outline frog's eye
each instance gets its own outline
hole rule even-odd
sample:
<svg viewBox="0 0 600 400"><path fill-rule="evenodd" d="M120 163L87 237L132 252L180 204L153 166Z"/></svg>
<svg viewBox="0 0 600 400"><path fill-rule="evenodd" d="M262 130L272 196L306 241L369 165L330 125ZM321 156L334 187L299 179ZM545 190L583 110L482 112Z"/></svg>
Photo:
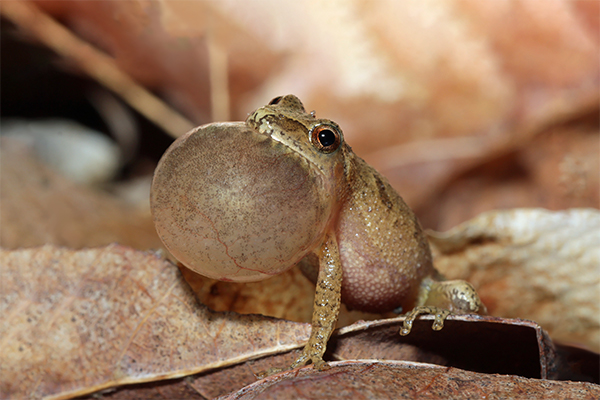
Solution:
<svg viewBox="0 0 600 400"><path fill-rule="evenodd" d="M332 125L324 124L314 126L310 133L310 140L313 145L319 150L324 153L329 153L333 152L338 149L341 143L342 138L341 133L338 128Z"/></svg>
<svg viewBox="0 0 600 400"><path fill-rule="evenodd" d="M274 105L278 104L281 100L283 96L279 96L271 100L268 104L269 105Z"/></svg>

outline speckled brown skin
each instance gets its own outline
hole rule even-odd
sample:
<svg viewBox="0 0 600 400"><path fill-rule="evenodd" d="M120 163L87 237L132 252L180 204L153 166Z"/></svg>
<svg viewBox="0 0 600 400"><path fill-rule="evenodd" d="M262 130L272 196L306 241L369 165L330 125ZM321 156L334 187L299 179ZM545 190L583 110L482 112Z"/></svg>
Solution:
<svg viewBox="0 0 600 400"><path fill-rule="evenodd" d="M421 282L424 278L435 273L429 246L415 215L387 181L378 172L352 153L346 157L349 166L347 184L352 187L340 211L337 229L340 252L344 273L342 292L343 301L349 308L370 312L387 312L401 307L405 310L410 310L415 306Z"/></svg>
<svg viewBox="0 0 600 400"><path fill-rule="evenodd" d="M290 95L274 99L250 115L245 123L210 124L196 129L176 141L167 151L156 169L151 196L151 205L158 233L169 250L183 263L198 273L221 280L249 281L263 279L300 263L304 271L317 282L311 336L301 355L292 367L300 366L310 361L320 370L329 367L322 359L329 338L335 327L341 300L351 309L373 312L413 309L401 333L407 335L415 318L422 313L436 314L434 329L441 329L445 317L451 312L461 313L482 312L484 308L471 285L463 281L441 281L433 266L428 243L414 214L384 178L355 154L345 142L340 128L333 122L307 113L297 97Z"/></svg>

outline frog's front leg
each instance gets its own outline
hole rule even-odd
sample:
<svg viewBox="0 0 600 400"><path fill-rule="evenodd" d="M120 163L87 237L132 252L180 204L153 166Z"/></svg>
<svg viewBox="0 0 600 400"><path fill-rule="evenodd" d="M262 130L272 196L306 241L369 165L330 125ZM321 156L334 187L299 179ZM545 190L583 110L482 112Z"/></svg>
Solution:
<svg viewBox="0 0 600 400"><path fill-rule="evenodd" d="M451 314L486 314L487 310L475 290L471 284L463 280L441 281L435 281L431 278L427 278L422 282L416 307L408 313L406 315L400 334L404 336L409 334L412 328L413 323L417 316L424 314L428 314L435 315L435 319L433 324L432 329L437 330L442 330L445 318Z"/></svg>
<svg viewBox="0 0 600 400"><path fill-rule="evenodd" d="M335 233L328 233L325 241L319 251L319 272L316 286L315 299L312 320L312 331L308 342L305 346L301 356L291 365L291 369L301 366L311 361L317 369L322 370L330 368L323 358L327 343L335 327L339 315L341 300L342 270Z"/></svg>

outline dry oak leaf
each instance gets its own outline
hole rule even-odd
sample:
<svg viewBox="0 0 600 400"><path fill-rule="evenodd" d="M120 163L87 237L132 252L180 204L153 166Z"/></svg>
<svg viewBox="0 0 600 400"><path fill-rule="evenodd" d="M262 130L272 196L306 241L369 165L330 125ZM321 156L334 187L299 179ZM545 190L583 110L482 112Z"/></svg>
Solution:
<svg viewBox="0 0 600 400"><path fill-rule="evenodd" d="M377 321L362 321L339 330L328 343L329 358L339 360L400 360L441 365L480 373L505 375L493 380L499 385L506 384L506 376L537 379L520 382L521 389L530 392L540 390L540 379L580 380L597 382L598 357L578 357L575 361L580 368L572 369L557 358L551 341L538 325L530 321L501 319L496 317L473 315L449 316L442 331L432 331L433 316L425 316L417 320L410 335L403 337L398 334L405 317L400 317ZM102 395L106 400L155 399L210 399L242 391L245 386L251 385L255 388L272 385L273 381L269 377L262 384L254 385L256 381L255 372L291 364L300 354L298 350L264 357L252 361L201 373L183 378L126 386ZM310 393L315 398L347 398L344 389L346 379L351 379L352 375L340 369L341 380L325 374L324 378L341 388L339 396L326 391L321 394L316 386ZM363 390L366 395L375 392L387 393L389 385L385 380L378 378L355 387L356 391ZM549 384L540 395L549 395L550 391L571 388L588 388L598 390L600 386L574 385L563 382ZM423 383L419 377L409 373L406 386L416 388ZM311 375L305 379L315 381L308 385L317 385L322 377ZM402 389L397 392L392 391L389 398L405 393L407 389ZM294 371L291 375L306 376L306 372ZM389 376L391 372L401 374L401 371L387 371L383 374ZM505 394L510 388L503 387L500 391ZM388 368L388 364L379 364L383 369ZM488 374L484 379L487 383L490 379ZM426 364L420 364L425 368L431 368ZM426 381L424 386L429 386L430 381ZM296 397L280 395L284 398ZM93 395L85 398L92 400Z"/></svg>
<svg viewBox="0 0 600 400"><path fill-rule="evenodd" d="M400 361L370 361L354 361L332 362L330 370L320 372L312 368L305 368L286 372L272 376L245 387L236 393L219 398L232 400L267 399L290 399L294 398L311 399L398 399L402 398L421 399L472 399L477 398L488 399L555 399L559 398L596 399L600 394L600 386L585 382L568 382L531 379L511 375L484 374L428 364Z"/></svg>
<svg viewBox="0 0 600 400"><path fill-rule="evenodd" d="M521 318L535 320L556 340L587 345L595 352L600 351L600 211L593 209L574 209L557 212L540 209L513 209L515 210L487 212L444 233L430 233L430 242L434 250L436 267L448 277L466 279L474 285L491 314L508 318Z"/></svg>
<svg viewBox="0 0 600 400"><path fill-rule="evenodd" d="M12 251L0 250L0 265L2 272L2 290L0 301L0 398L22 399L41 398L71 398L119 385L180 377L297 347L307 340L311 325L271 319L267 317L213 312L198 302L175 266L153 253L141 252L120 245L77 251L47 245L39 248Z"/></svg>

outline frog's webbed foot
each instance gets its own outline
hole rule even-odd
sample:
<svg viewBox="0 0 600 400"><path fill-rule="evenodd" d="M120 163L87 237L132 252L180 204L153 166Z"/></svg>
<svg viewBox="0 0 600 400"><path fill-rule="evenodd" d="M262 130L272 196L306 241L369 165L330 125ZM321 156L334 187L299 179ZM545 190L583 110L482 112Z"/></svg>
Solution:
<svg viewBox="0 0 600 400"><path fill-rule="evenodd" d="M464 280L435 281L429 277L423 281L419 295L418 305L411 311L407 314L402 328L400 334L404 336L410 333L414 321L418 315L425 314L435 315L435 320L432 327L435 331L443 328L444 321L447 316L451 314L483 314L487 313L486 307L481 301L473 286Z"/></svg>
<svg viewBox="0 0 600 400"><path fill-rule="evenodd" d="M437 331L442 329L444 325L444 321L447 316L451 314L451 311L441 308L433 306L416 306L413 310L406 314L402 329L399 331L400 335L405 336L409 334L412 328L414 321L419 315L426 314L435 315L435 319L433 324L432 329Z"/></svg>

